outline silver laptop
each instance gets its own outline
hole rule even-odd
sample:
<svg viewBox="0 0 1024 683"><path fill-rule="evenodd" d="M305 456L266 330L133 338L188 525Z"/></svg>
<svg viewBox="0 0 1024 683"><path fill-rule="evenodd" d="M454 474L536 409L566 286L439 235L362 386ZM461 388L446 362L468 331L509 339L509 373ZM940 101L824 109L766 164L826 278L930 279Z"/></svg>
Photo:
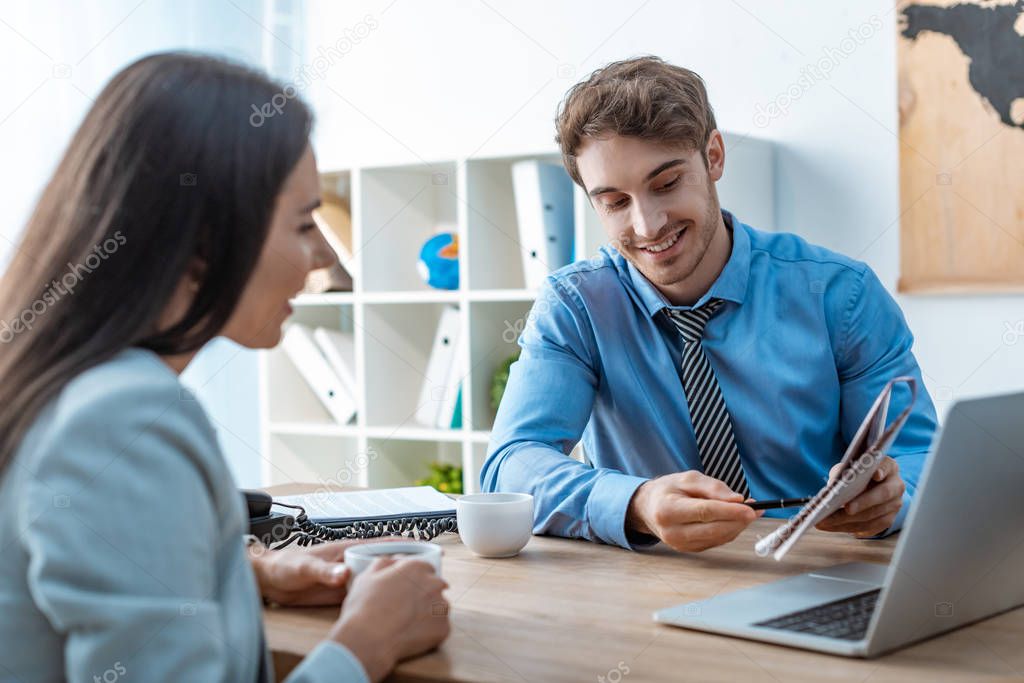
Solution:
<svg viewBox="0 0 1024 683"><path fill-rule="evenodd" d="M683 604L654 613L655 621L671 625L848 656L872 657L1024 604L1024 393L958 401L951 409L929 457L890 564L848 563L696 602Z"/></svg>

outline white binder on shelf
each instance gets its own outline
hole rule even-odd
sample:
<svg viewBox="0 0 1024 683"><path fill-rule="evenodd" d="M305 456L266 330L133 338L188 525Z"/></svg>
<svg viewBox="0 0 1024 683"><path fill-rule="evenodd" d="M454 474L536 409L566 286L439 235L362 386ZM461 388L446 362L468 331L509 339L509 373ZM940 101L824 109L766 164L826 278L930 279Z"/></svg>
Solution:
<svg viewBox="0 0 1024 683"><path fill-rule="evenodd" d="M314 340L312 332L309 327L294 322L286 329L282 342L282 347L305 381L333 418L340 424L348 424L356 413L356 404L354 398L338 378Z"/></svg>
<svg viewBox="0 0 1024 683"><path fill-rule="evenodd" d="M461 379L458 360L460 351L459 309L453 306L445 306L441 313L419 398L418 407L415 417L416 421L425 426L450 429L459 399L459 387Z"/></svg>
<svg viewBox="0 0 1024 683"><path fill-rule="evenodd" d="M534 289L541 287L549 273L572 262L574 229L573 182L561 166L537 160L526 160L512 164L512 177L525 283L525 288Z"/></svg>
<svg viewBox="0 0 1024 683"><path fill-rule="evenodd" d="M322 327L318 327L313 332L313 339L344 387L353 398L357 397L358 386L356 380L354 334Z"/></svg>

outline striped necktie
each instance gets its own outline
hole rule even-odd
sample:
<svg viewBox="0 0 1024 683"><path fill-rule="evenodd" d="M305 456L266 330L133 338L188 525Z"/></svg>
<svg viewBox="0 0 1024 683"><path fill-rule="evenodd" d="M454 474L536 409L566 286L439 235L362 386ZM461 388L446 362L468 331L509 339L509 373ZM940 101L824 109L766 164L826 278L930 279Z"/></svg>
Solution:
<svg viewBox="0 0 1024 683"><path fill-rule="evenodd" d="M723 303L721 299L713 299L699 308L683 311L665 309L684 341L682 360L683 385L705 475L722 480L731 489L747 498L749 492L733 430L732 423L719 384L701 343L706 323Z"/></svg>

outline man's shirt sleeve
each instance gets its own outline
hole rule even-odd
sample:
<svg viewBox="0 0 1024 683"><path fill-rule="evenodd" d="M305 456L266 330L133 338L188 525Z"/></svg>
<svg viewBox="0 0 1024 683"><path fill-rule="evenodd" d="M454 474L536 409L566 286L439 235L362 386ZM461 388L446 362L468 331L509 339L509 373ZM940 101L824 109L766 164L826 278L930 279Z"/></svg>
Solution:
<svg viewBox="0 0 1024 683"><path fill-rule="evenodd" d="M921 370L912 352L913 336L898 305L870 268L866 268L843 293L844 304L840 319L838 343L835 350L840 384L841 428L844 441L849 443L873 403L887 382L898 376L911 376L917 381L917 397L910 415L889 451L889 455L898 462L901 476L907 487L902 508L886 535L901 528L917 485L937 424L935 408L924 384ZM910 391L905 387L894 387L888 413L891 419L904 410L910 399Z"/></svg>
<svg viewBox="0 0 1024 683"><path fill-rule="evenodd" d="M568 457L590 418L600 377L600 364L590 323L576 293L568 290L556 280L549 278L530 314L519 341L522 351L519 360L513 364L492 432L488 458L481 473L482 490L526 492L535 496L534 533L584 538L631 548L656 542L652 537L627 537L625 522L627 507L635 491L647 479L608 469L591 467Z"/></svg>

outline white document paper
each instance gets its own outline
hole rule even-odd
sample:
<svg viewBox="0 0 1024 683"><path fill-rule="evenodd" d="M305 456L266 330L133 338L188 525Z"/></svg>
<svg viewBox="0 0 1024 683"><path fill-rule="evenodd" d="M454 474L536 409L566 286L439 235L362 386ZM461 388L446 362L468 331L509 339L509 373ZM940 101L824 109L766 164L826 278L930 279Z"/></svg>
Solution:
<svg viewBox="0 0 1024 683"><path fill-rule="evenodd" d="M316 492L308 494L275 497L273 501L303 507L311 520L320 523L337 520L350 520L409 515L418 515L441 512L455 512L455 501L430 486L419 486L348 492Z"/></svg>
<svg viewBox="0 0 1024 683"><path fill-rule="evenodd" d="M805 532L835 512L866 489L872 477L912 410L916 397L916 382L914 378L905 376L891 379L879 394L857 431L841 461L842 466L838 476L827 484L795 515L771 534L755 543L755 551L760 557L772 554L775 560L781 560ZM904 411L886 428L886 422L892 387L897 383L906 383L911 391L911 399Z"/></svg>

